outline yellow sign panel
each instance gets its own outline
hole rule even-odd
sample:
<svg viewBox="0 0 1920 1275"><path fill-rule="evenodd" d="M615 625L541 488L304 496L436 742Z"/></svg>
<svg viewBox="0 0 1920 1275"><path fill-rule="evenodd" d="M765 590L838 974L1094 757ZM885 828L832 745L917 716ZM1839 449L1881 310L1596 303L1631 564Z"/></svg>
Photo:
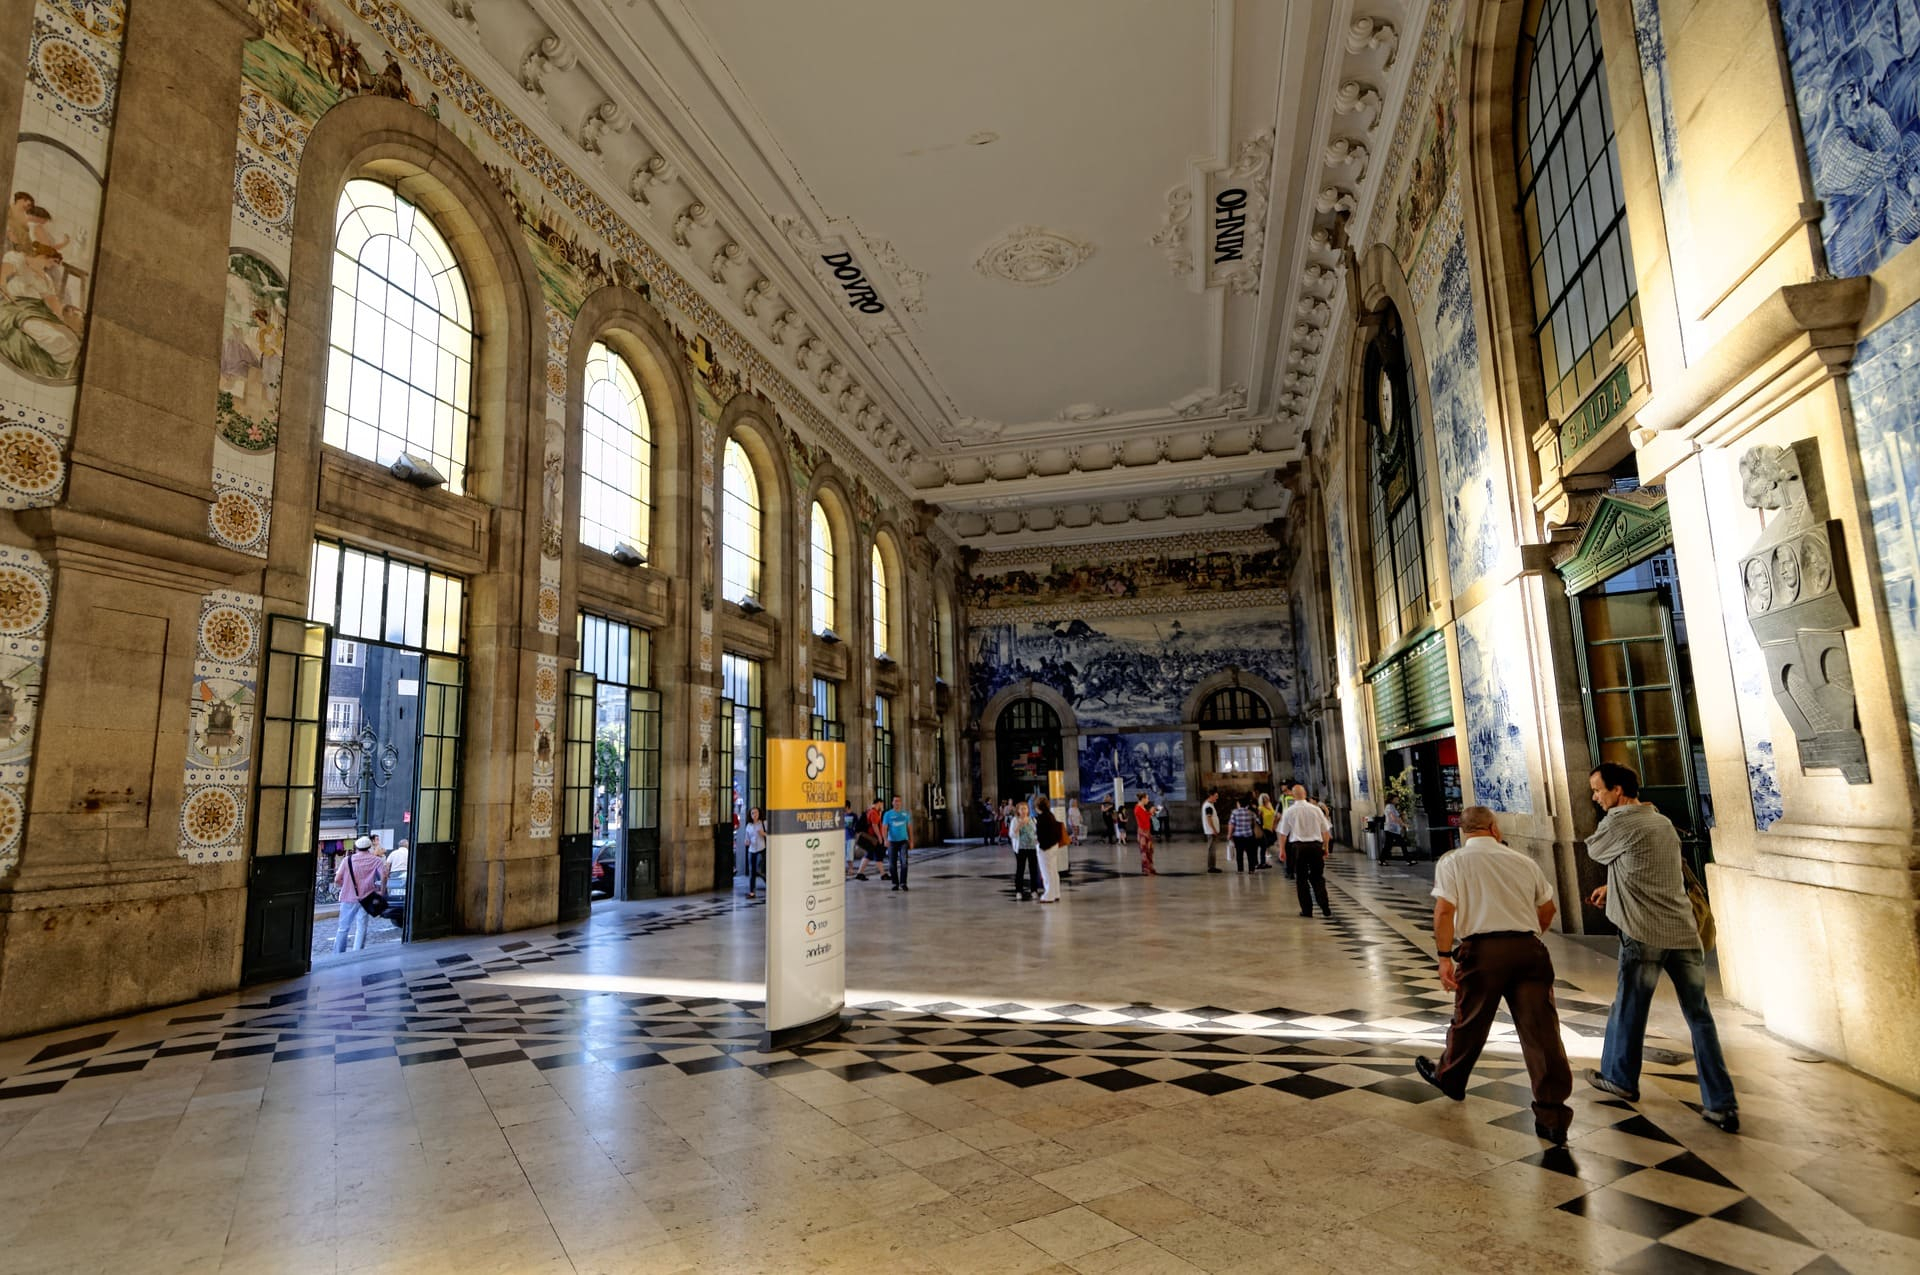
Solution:
<svg viewBox="0 0 1920 1275"><path fill-rule="evenodd" d="M1064 770L1050 770L1048 774L1048 780L1049 796L1052 801L1057 802L1067 799Z"/></svg>
<svg viewBox="0 0 1920 1275"><path fill-rule="evenodd" d="M845 746L842 742L784 739L767 740L768 812L827 809L840 811L846 800L845 767Z"/></svg>

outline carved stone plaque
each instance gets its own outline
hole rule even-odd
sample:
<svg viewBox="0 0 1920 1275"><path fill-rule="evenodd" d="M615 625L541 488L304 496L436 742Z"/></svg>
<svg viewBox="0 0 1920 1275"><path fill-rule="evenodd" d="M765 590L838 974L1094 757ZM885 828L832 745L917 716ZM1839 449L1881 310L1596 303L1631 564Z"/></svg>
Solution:
<svg viewBox="0 0 1920 1275"><path fill-rule="evenodd" d="M1748 449L1739 462L1745 504L1756 509L1777 511L1740 563L1746 614L1767 661L1771 691L1794 730L1803 768L1838 768L1851 785L1871 782L1844 633L1856 625L1843 545L1827 512L1816 442L1802 439L1789 447L1762 445Z"/></svg>

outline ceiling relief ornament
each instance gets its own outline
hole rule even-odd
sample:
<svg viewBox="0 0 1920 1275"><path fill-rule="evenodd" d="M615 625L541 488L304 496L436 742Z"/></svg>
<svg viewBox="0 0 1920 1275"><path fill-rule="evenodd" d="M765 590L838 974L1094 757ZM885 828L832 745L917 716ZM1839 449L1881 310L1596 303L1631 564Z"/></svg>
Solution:
<svg viewBox="0 0 1920 1275"><path fill-rule="evenodd" d="M950 431L954 438L962 444L975 445L995 442L1003 435L1006 427L1002 422L982 419L969 416L953 422Z"/></svg>
<svg viewBox="0 0 1920 1275"><path fill-rule="evenodd" d="M1395 63L1398 47L1398 34L1394 25L1380 19L1369 17L1361 17L1354 20L1349 27L1346 36L1346 50L1352 54L1359 54L1368 49L1385 50L1386 56L1382 69L1390 70Z"/></svg>
<svg viewBox="0 0 1920 1275"><path fill-rule="evenodd" d="M629 180L628 193L642 207L650 207L653 187L665 184L673 179L674 174L667 159L662 155L657 153L635 169Z"/></svg>
<svg viewBox="0 0 1920 1275"><path fill-rule="evenodd" d="M1247 390L1245 384L1235 384L1222 391L1216 391L1210 388L1197 390L1172 403L1171 407L1180 418L1187 419L1224 415L1247 409Z"/></svg>
<svg viewBox="0 0 1920 1275"><path fill-rule="evenodd" d="M1168 262L1170 272L1177 275L1193 273L1193 254L1190 238L1190 224L1193 205L1193 192L1189 183L1172 187L1167 196L1167 212L1162 227L1150 237L1150 243L1161 250Z"/></svg>
<svg viewBox="0 0 1920 1275"><path fill-rule="evenodd" d="M907 266L890 243L872 241L850 223L837 223L849 227L841 233L816 233L803 218L782 214L774 219L777 227L828 295L840 298L842 312L869 348L906 332L899 312L918 313L925 310L923 287L926 275ZM882 275L890 277L896 291L892 296L883 296L873 280Z"/></svg>
<svg viewBox="0 0 1920 1275"><path fill-rule="evenodd" d="M1055 414L1055 420L1066 423L1090 423L1114 415L1113 409L1105 408L1092 403L1076 403L1063 408Z"/></svg>
<svg viewBox="0 0 1920 1275"><path fill-rule="evenodd" d="M1369 134L1378 128L1384 105L1382 95L1376 87L1358 80L1352 80L1341 85L1335 99L1335 111L1341 114L1362 114L1371 113L1371 118L1362 125Z"/></svg>
<svg viewBox="0 0 1920 1275"><path fill-rule="evenodd" d="M981 254L973 268L984 277L1000 279L1023 287L1049 286L1065 278L1094 254L1094 247L1067 234L1044 227L1028 225L1012 228Z"/></svg>
<svg viewBox="0 0 1920 1275"><path fill-rule="evenodd" d="M522 60L519 77L523 88L536 97L545 101L544 77L551 71L569 71L576 63L576 54L558 35L549 34L534 44Z"/></svg>

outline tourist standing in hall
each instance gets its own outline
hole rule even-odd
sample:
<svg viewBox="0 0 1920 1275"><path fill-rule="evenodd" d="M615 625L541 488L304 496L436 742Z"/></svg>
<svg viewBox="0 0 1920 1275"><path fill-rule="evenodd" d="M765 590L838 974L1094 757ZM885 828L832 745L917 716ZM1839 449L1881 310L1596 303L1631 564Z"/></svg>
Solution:
<svg viewBox="0 0 1920 1275"><path fill-rule="evenodd" d="M759 807L752 807L747 812L739 833L748 877L746 898L750 900L756 898L755 887L757 881L765 878L766 869L765 856L767 843L765 827Z"/></svg>
<svg viewBox="0 0 1920 1275"><path fill-rule="evenodd" d="M1639 799L1639 780L1632 768L1604 762L1590 773L1590 791L1604 818L1586 841L1589 857L1608 868L1608 883L1595 889L1589 899L1619 930L1617 995L1609 1017L1600 1068L1586 1075L1592 1087L1628 1102L1637 1102L1644 1036L1650 1006L1663 968L1671 979L1690 1030L1705 1120L1730 1133L1739 1130L1737 1101L1705 989L1705 951L1687 892L1680 840L1672 822L1653 805Z"/></svg>
<svg viewBox="0 0 1920 1275"><path fill-rule="evenodd" d="M353 852L342 859L335 871L334 880L339 899L338 925L334 950L336 954L364 948L371 917L361 901L383 890L388 870L385 859L374 851L376 839L364 835L355 840Z"/></svg>
<svg viewBox="0 0 1920 1275"><path fill-rule="evenodd" d="M1213 873L1221 871L1217 864L1217 846L1221 833L1221 823L1217 806L1219 795L1218 790L1210 790L1202 806L1201 813L1202 831L1206 838L1207 860L1207 871Z"/></svg>
<svg viewBox="0 0 1920 1275"><path fill-rule="evenodd" d="M859 825L859 817L848 800L845 804L843 815L846 861L846 872L849 877L854 874L856 863L857 832ZM864 856L858 858L858 866L864 870Z"/></svg>
<svg viewBox="0 0 1920 1275"><path fill-rule="evenodd" d="M1158 875L1153 865L1155 844L1152 828L1152 799L1150 794L1144 790L1139 793L1134 812L1136 838L1141 858L1142 876Z"/></svg>
<svg viewBox="0 0 1920 1275"><path fill-rule="evenodd" d="M1557 1144L1565 1144L1572 1113L1566 1102L1572 1083L1553 999L1554 970L1550 954L1539 937L1555 915L1552 888L1533 859L1502 845L1496 815L1485 806L1470 806L1460 813L1461 848L1441 858L1436 868L1434 925L1441 983L1457 997L1443 1056L1437 1065L1423 1055L1415 1060L1420 1075L1453 1100L1462 1101L1473 1070L1503 998L1513 1019L1531 1082L1535 1134Z"/></svg>
<svg viewBox="0 0 1920 1275"><path fill-rule="evenodd" d="M894 890L908 890L908 871L911 842L911 817L904 809L903 798L897 795L892 798L891 808L882 816L888 853L888 862Z"/></svg>
<svg viewBox="0 0 1920 1275"><path fill-rule="evenodd" d="M1036 841L1040 865L1044 874L1044 887L1040 903L1057 903L1061 896L1060 873L1066 857L1066 827L1052 813L1049 798L1037 798Z"/></svg>
<svg viewBox="0 0 1920 1275"><path fill-rule="evenodd" d="M1025 901L1040 890L1038 859L1038 830L1034 819L1030 816L1027 804L1023 802L1015 806L1010 829L1010 843L1014 848L1015 859L1014 886L1021 901Z"/></svg>
<svg viewBox="0 0 1920 1275"><path fill-rule="evenodd" d="M1243 794L1236 797L1235 806L1229 817L1229 833L1234 850L1234 857L1237 872L1249 872L1256 869L1258 849L1258 825L1256 817L1248 802L1248 798Z"/></svg>
<svg viewBox="0 0 1920 1275"><path fill-rule="evenodd" d="M1069 799L1067 822L1068 832L1070 846L1084 844L1087 834L1087 828L1083 811L1078 799Z"/></svg>
<svg viewBox="0 0 1920 1275"><path fill-rule="evenodd" d="M1277 842L1279 814L1269 794L1263 791L1258 796L1258 806L1255 812L1256 820L1259 825L1257 867L1263 869L1271 867L1271 853ZM1294 872L1291 865L1287 863L1287 874L1290 878ZM1281 858L1285 864L1285 857L1283 852Z"/></svg>
<svg viewBox="0 0 1920 1275"><path fill-rule="evenodd" d="M1306 799L1306 791L1303 785L1295 785L1293 792L1296 800L1288 806L1278 825L1278 835L1284 842L1283 853L1295 879L1301 916L1311 916L1316 898L1323 916L1331 917L1328 890L1325 879L1325 859L1331 845L1332 823L1318 805Z"/></svg>

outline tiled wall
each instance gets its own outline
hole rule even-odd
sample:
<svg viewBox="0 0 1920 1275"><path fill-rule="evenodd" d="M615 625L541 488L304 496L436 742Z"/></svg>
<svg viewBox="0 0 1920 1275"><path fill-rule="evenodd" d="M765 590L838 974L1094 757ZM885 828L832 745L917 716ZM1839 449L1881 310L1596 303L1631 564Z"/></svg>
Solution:
<svg viewBox="0 0 1920 1275"><path fill-rule="evenodd" d="M1868 336L1859 346L1851 378L1855 430L1866 486L1889 620L1906 699L1905 710L1916 753L1920 756L1920 510L1920 420L1913 407L1920 399L1920 306L1915 306Z"/></svg>
<svg viewBox="0 0 1920 1275"><path fill-rule="evenodd" d="M1814 185L1827 210L1822 226L1832 272L1839 275L1866 274L1920 234L1920 19L1909 0L1781 0L1780 10Z"/></svg>
<svg viewBox="0 0 1920 1275"><path fill-rule="evenodd" d="M1502 591L1459 619L1456 628L1465 719L1459 737L1470 760L1474 802L1504 813L1530 813L1534 809L1523 728L1530 715L1532 698L1524 631L1512 591Z"/></svg>

